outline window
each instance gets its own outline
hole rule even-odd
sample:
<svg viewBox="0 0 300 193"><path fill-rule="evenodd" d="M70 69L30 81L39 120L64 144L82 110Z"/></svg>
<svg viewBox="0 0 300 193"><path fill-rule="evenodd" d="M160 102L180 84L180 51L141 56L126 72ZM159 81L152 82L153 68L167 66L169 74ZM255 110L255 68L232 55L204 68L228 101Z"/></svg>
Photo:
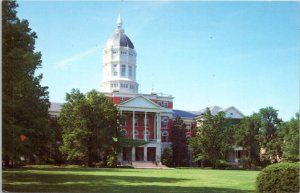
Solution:
<svg viewBox="0 0 300 193"><path fill-rule="evenodd" d="M113 64L113 67L112 72L113 76L118 76L118 72L117 67L118 65L117 64Z"/></svg>
<svg viewBox="0 0 300 193"><path fill-rule="evenodd" d="M163 117L162 122L162 128L168 128L168 117Z"/></svg>
<svg viewBox="0 0 300 193"><path fill-rule="evenodd" d="M169 102L165 101L164 100L163 107L168 108L168 103Z"/></svg>
<svg viewBox="0 0 300 193"><path fill-rule="evenodd" d="M132 76L132 66L129 66L128 72L129 74L129 78L133 77Z"/></svg>
<svg viewBox="0 0 300 193"><path fill-rule="evenodd" d="M147 129L145 132L144 130L144 139L147 141L149 141L150 133Z"/></svg>
<svg viewBox="0 0 300 193"><path fill-rule="evenodd" d="M134 138L137 139L138 139L138 131L136 129L134 132Z"/></svg>
<svg viewBox="0 0 300 193"><path fill-rule="evenodd" d="M135 126L138 126L138 116L135 116L134 118L134 122Z"/></svg>
<svg viewBox="0 0 300 193"><path fill-rule="evenodd" d="M167 131L163 131L162 134L162 143L167 143L168 141L168 135L169 135Z"/></svg>
<svg viewBox="0 0 300 193"><path fill-rule="evenodd" d="M121 67L121 76L124 77L126 76L126 65L122 64Z"/></svg>

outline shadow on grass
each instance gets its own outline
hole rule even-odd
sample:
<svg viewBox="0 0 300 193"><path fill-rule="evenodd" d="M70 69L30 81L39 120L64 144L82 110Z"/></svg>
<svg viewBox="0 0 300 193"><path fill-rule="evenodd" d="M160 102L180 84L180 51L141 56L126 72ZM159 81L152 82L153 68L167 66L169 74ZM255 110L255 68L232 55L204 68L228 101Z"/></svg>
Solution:
<svg viewBox="0 0 300 193"><path fill-rule="evenodd" d="M199 184L199 187L187 187L179 186L175 183L182 182L186 182L190 179L177 178L159 177L129 176L101 175L91 172L91 169L75 169L75 171L88 171L92 173L80 175L81 174L72 174L68 173L62 174L54 174L48 173L40 174L27 172L14 170L16 172L4 173L3 180L3 190L15 192L210 192L214 193L225 192L237 192L241 193L250 192L241 190L229 188L221 188L203 187L204 184ZM58 169L58 171L69 171L66 169ZM74 172L74 168L69 170ZM48 171L54 171L52 168ZM151 183L155 183L152 186ZM161 185L157 184L161 183Z"/></svg>

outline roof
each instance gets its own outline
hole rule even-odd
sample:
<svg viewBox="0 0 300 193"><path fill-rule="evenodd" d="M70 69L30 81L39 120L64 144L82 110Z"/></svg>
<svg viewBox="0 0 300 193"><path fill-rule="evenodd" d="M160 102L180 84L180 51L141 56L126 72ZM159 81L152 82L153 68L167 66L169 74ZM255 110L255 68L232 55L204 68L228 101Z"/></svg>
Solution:
<svg viewBox="0 0 300 193"><path fill-rule="evenodd" d="M173 109L173 117L177 117L178 116L182 118L194 118L199 115L190 112L181 110Z"/></svg>
<svg viewBox="0 0 300 193"><path fill-rule="evenodd" d="M110 47L127 47L133 49L134 49L134 45L133 44L131 41L124 33L120 32L115 34L107 41L107 45L105 46Z"/></svg>
<svg viewBox="0 0 300 193"><path fill-rule="evenodd" d="M245 116L245 115L238 110L238 109L233 106L227 108L223 108L218 106L210 106L212 107L208 107L211 112L212 115L216 115L220 112L225 112L225 116L228 117L235 118L239 119ZM206 111L206 107L205 109L201 109L199 113L199 116Z"/></svg>
<svg viewBox="0 0 300 193"><path fill-rule="evenodd" d="M60 112L63 104L65 103L57 103L51 102L50 105L49 112Z"/></svg>

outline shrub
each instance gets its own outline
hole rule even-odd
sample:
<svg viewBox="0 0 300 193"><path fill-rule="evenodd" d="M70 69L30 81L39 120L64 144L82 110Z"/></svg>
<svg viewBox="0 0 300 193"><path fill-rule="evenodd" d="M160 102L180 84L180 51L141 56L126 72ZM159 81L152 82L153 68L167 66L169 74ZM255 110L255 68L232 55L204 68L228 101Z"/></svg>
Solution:
<svg viewBox="0 0 300 193"><path fill-rule="evenodd" d="M227 161L223 160L217 160L216 163L216 168L223 169L224 169L230 166L230 165Z"/></svg>
<svg viewBox="0 0 300 193"><path fill-rule="evenodd" d="M117 161L118 161L116 156L111 154L112 155L108 155L107 158L107 167L117 167Z"/></svg>
<svg viewBox="0 0 300 193"><path fill-rule="evenodd" d="M259 174L256 180L256 188L258 192L270 192L274 193L281 192L298 192L299 190L299 163L277 163L279 164L274 164L267 167L262 170Z"/></svg>
<svg viewBox="0 0 300 193"><path fill-rule="evenodd" d="M170 148L165 148L163 151L163 153L161 157L161 161L163 165L170 166L171 166L172 160L172 152Z"/></svg>

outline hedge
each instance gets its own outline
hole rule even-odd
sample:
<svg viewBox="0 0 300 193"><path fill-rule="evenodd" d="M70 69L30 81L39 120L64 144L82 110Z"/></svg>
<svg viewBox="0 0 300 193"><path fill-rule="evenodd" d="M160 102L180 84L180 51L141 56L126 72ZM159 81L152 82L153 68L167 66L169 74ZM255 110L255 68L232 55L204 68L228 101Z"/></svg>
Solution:
<svg viewBox="0 0 300 193"><path fill-rule="evenodd" d="M274 193L289 192L299 192L299 163L277 163L279 164L274 164L267 167L262 170L259 174L256 180L256 188L257 192L270 192Z"/></svg>

